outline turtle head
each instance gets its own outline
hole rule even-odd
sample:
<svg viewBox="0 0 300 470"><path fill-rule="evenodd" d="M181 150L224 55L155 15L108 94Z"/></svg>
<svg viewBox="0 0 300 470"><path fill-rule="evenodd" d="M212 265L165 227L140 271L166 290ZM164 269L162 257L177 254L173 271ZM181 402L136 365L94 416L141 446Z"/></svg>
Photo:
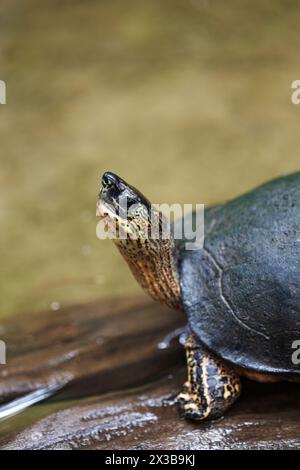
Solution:
<svg viewBox="0 0 300 470"><path fill-rule="evenodd" d="M114 230L115 241L120 243L122 239L141 240L148 238L151 227L151 205L148 199L144 196L135 188L127 183L121 178L115 174L110 172L103 173L101 181L102 185L97 204L97 214L104 220L107 230Z"/></svg>
<svg viewBox="0 0 300 470"><path fill-rule="evenodd" d="M104 223L104 227L115 243L128 264L135 277L144 289L154 298L172 307L181 308L180 293L177 270L176 252L173 238L166 239L162 237L162 228L164 224L164 217L149 201L142 193L114 173L105 172L101 180L102 185L97 204L97 214Z"/></svg>

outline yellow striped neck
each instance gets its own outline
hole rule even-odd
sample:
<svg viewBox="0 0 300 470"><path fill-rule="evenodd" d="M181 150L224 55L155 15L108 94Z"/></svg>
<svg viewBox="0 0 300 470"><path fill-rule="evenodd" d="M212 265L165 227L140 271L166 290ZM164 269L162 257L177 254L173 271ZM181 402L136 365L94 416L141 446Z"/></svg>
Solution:
<svg viewBox="0 0 300 470"><path fill-rule="evenodd" d="M182 309L179 283L175 255L175 248L173 239L132 239L128 238L115 240L116 245L127 262L134 276L142 287L155 299L175 309Z"/></svg>

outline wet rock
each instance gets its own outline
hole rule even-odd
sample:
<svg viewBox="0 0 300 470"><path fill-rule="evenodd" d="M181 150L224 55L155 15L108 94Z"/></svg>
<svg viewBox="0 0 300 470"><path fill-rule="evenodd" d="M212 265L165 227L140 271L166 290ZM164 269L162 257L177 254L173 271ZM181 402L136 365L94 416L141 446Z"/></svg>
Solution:
<svg viewBox="0 0 300 470"><path fill-rule="evenodd" d="M291 449L300 448L300 412L298 407L299 393L297 384L268 384L260 385L246 382L243 397L223 419L214 422L194 424L181 418L173 398L182 383L185 370L175 371L172 379L166 377L142 389L131 391L122 390L114 397L104 397L91 400L78 406L73 406L49 415L18 434L11 435L2 440L1 449L133 449L155 449L159 450L170 449L192 450L211 449Z"/></svg>

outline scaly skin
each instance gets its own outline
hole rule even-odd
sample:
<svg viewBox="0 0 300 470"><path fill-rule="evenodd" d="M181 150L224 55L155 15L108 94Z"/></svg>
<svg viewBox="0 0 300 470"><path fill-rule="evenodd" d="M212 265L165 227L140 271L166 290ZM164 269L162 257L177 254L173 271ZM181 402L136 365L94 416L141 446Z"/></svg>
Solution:
<svg viewBox="0 0 300 470"><path fill-rule="evenodd" d="M178 396L178 401L186 419L197 420L215 419L222 416L225 412L235 401L239 396L241 392L241 384L239 376L231 367L203 348L195 336L192 333L187 339L185 343L188 373L188 381L184 384L182 392Z"/></svg>

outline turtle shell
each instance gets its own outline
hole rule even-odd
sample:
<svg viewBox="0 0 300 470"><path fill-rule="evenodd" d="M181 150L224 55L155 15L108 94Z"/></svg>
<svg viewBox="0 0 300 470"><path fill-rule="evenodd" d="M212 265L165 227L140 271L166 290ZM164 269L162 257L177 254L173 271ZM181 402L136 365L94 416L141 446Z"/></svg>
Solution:
<svg viewBox="0 0 300 470"><path fill-rule="evenodd" d="M300 349L300 172L270 182L232 201L205 211L205 237L203 249L196 251L184 251L181 244L178 267L184 308L187 314L190 327L204 345L219 356L235 365L265 373L273 373L291 376L300 376L300 366L295 359L296 348Z"/></svg>

